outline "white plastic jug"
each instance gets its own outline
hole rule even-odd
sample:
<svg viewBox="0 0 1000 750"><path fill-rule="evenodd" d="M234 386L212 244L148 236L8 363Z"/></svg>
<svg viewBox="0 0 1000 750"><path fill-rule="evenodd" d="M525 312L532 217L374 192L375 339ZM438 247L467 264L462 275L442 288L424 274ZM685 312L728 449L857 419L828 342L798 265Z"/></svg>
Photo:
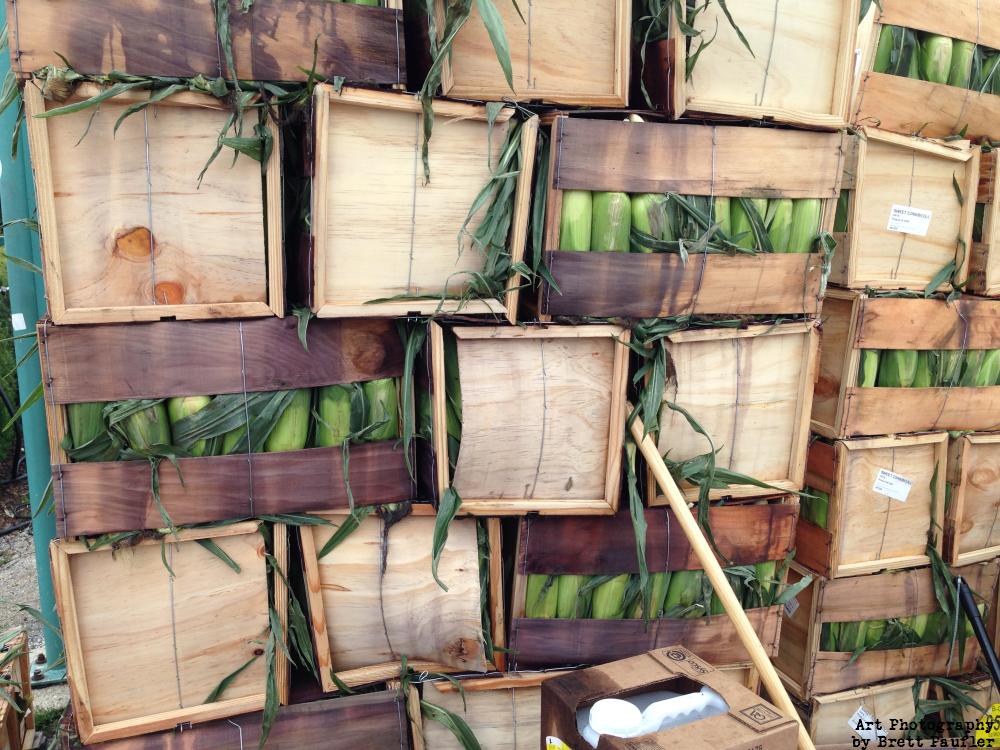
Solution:
<svg viewBox="0 0 1000 750"><path fill-rule="evenodd" d="M586 741L593 747L597 747L601 735L609 735L621 738L632 738L686 724L728 712L728 706L723 697L705 685L699 692L681 695L666 691L658 691L632 696L627 699L605 699L598 701L589 708L583 708L578 711L578 729Z"/></svg>

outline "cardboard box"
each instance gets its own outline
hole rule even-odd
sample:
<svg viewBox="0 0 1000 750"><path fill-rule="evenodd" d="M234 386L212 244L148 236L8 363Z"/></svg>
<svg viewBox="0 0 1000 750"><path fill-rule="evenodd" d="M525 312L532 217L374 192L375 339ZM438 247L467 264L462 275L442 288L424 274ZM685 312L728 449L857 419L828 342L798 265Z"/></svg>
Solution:
<svg viewBox="0 0 1000 750"><path fill-rule="evenodd" d="M798 724L794 718L785 716L775 707L682 647L675 646L654 650L642 655L597 667L569 673L546 681L542 687L542 748L548 736L558 738L572 750L589 750L590 746L577 730L577 710L604 698L630 696L662 688L684 693L695 692L707 685L724 698L730 708L728 713L636 738L624 739L603 735L597 750L673 750L680 747L692 750L794 750L797 746Z"/></svg>

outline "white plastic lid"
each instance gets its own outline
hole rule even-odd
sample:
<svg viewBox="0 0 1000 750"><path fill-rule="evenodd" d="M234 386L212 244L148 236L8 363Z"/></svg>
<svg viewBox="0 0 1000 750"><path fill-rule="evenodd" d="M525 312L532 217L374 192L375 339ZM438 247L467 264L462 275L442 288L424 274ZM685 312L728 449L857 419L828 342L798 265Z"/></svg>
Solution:
<svg viewBox="0 0 1000 750"><path fill-rule="evenodd" d="M618 699L603 699L598 701L591 707L589 717L589 727L600 736L605 734L620 737L626 737L638 726L642 723L642 713L638 707L630 702Z"/></svg>

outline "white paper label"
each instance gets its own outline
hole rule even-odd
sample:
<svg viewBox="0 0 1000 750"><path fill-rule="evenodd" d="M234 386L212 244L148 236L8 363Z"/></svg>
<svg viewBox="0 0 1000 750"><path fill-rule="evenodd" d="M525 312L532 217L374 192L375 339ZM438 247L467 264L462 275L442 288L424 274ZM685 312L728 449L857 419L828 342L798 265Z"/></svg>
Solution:
<svg viewBox="0 0 1000 750"><path fill-rule="evenodd" d="M881 737L886 737L885 731L880 727L880 723L876 720L866 708L862 704L848 721L851 730L855 732L862 739L876 742Z"/></svg>
<svg viewBox="0 0 1000 750"><path fill-rule="evenodd" d="M886 469L879 469L872 488L874 492L901 502L906 502L910 491L912 487L913 482L898 474Z"/></svg>
<svg viewBox="0 0 1000 750"><path fill-rule="evenodd" d="M12 327L14 331L22 331L26 329L26 324L24 316L22 313L15 313L11 315Z"/></svg>
<svg viewBox="0 0 1000 750"><path fill-rule="evenodd" d="M786 602L784 606L784 611L786 616L791 617L796 613L800 606L796 598L793 598Z"/></svg>
<svg viewBox="0 0 1000 750"><path fill-rule="evenodd" d="M891 208L887 229L891 231L921 236L927 236L932 215L932 211L895 204Z"/></svg>

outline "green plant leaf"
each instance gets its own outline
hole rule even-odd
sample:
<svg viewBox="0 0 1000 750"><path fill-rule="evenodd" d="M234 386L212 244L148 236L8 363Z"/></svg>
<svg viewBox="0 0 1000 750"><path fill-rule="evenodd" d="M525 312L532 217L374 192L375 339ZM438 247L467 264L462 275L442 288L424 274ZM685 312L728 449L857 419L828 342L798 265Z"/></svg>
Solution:
<svg viewBox="0 0 1000 750"><path fill-rule="evenodd" d="M195 540L198 544L220 560L239 575L242 571L240 565L218 545L214 540L208 538Z"/></svg>
<svg viewBox="0 0 1000 750"><path fill-rule="evenodd" d="M260 658L259 655L255 655L224 678L209 694L203 702L206 703L213 703L219 700L223 694L242 673Z"/></svg>
<svg viewBox="0 0 1000 750"><path fill-rule="evenodd" d="M433 578L444 591L448 591L448 587L440 579L438 573L438 567L441 555L447 542L449 527L459 511L461 504L461 498L453 487L448 487L444 492L438 504L432 542L432 556L431 567Z"/></svg>
<svg viewBox="0 0 1000 750"><path fill-rule="evenodd" d="M509 46L502 19L492 0L476 0L476 7L486 28L508 85L513 90L512 69Z"/></svg>

